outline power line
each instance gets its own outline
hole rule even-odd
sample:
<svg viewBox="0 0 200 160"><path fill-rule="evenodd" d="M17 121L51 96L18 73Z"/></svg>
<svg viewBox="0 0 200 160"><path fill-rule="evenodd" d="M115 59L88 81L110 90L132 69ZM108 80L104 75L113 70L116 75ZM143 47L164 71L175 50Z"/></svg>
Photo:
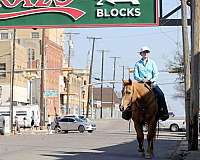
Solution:
<svg viewBox="0 0 200 160"><path fill-rule="evenodd" d="M155 36L159 36L159 34L167 33L176 32L177 32L177 28L176 30L168 31L163 31L159 33L160 32L156 32L158 31L151 33L153 32L150 33L136 34L129 35L131 34L127 35L122 34L124 35L123 36L117 35L119 36L105 36L104 39L109 39L124 38L132 38L144 36L151 35ZM83 37L79 37L79 39L83 39L84 37L84 35L81 36Z"/></svg>

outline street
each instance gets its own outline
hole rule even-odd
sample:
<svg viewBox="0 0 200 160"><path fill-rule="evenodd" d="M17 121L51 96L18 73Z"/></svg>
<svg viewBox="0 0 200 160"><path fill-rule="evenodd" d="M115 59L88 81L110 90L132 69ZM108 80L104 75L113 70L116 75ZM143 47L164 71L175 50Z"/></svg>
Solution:
<svg viewBox="0 0 200 160"><path fill-rule="evenodd" d="M70 132L67 134L54 134L48 135L45 133L30 134L26 134L10 136L0 136L0 160L23 160L27 159L36 160L102 160L137 160L144 159L144 156L140 153L137 152L137 146L136 135L134 131L131 126L131 131L129 134L128 127L128 122L123 120L97 120L97 130L93 133L89 133L85 132L81 134L77 132ZM176 150L176 147L178 143L177 139L178 140L184 139L184 132L171 133L169 132L160 131L159 137L155 142L154 152L155 154L153 159L164 160L170 159L173 154ZM146 146L146 140L145 143Z"/></svg>

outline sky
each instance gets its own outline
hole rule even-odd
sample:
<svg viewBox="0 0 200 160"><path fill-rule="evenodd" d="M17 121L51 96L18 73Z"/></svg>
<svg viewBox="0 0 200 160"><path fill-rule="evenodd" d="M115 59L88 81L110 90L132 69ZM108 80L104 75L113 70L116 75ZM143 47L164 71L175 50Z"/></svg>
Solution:
<svg viewBox="0 0 200 160"><path fill-rule="evenodd" d="M105 53L104 62L104 80L112 80L113 76L113 60L109 57L117 56L121 58L117 59L116 68L116 80L121 82L122 78L122 65L133 68L135 63L140 59L140 55L137 53L142 46L148 46L151 50L150 57L155 61L157 65L159 70L166 70L166 66L169 60L173 60L176 52L182 52L182 46L181 27L174 26L176 27L124 27L102 28L77 28L73 29L71 28L65 29L65 32L71 32L80 33L79 35L75 35L72 37L74 45L73 54L71 61L71 66L78 68L85 68L90 63L90 59L88 55L89 50L91 50L92 46L92 40L88 40L87 37L97 37L103 39L96 40L95 47L93 67L93 71L92 78L100 78L101 76L101 54L98 50L109 50ZM164 93L170 110L174 111L178 115L184 115L184 100L179 98L174 98L176 91L174 87L177 82L175 81L177 76L173 74L164 73L160 73L158 83L160 83L160 86ZM180 4L180 0L163 0L163 15L175 8ZM173 18L180 18L180 12L173 14ZM121 91L121 84L116 84L116 90ZM126 68L125 73L125 78L128 79L128 72ZM164 83L176 83L167 85ZM131 75L132 79L134 77ZM105 84L106 86L110 84ZM95 80L91 80L94 82Z"/></svg>

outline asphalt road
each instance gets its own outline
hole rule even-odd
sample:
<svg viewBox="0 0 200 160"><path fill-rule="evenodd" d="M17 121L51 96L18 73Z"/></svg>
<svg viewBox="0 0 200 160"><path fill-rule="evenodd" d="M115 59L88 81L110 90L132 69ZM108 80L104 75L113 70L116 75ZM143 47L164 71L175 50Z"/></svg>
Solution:
<svg viewBox="0 0 200 160"><path fill-rule="evenodd" d="M97 129L94 133L90 133L84 132L83 134L76 132L70 132L67 134L54 134L48 135L44 133L34 134L26 134L11 136L0 136L0 160L140 160L144 159L144 155L137 152L137 144L135 131L132 129L131 133L129 133L128 128L128 123L123 120L100 120L96 122L97 124ZM171 158L176 150L176 147L180 140L184 138L184 133L180 133L160 132L158 137L155 142L154 155L153 159L162 160L172 159Z"/></svg>

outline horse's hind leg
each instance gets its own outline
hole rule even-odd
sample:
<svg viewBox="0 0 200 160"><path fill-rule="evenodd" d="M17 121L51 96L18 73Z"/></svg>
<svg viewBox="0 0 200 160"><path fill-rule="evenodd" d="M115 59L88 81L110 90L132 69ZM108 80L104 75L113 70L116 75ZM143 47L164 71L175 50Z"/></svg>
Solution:
<svg viewBox="0 0 200 160"><path fill-rule="evenodd" d="M137 135L138 145L139 143L138 150L140 152L144 152L144 148L143 144L144 140L143 127L143 125L136 122L136 124L134 121L134 124Z"/></svg>

